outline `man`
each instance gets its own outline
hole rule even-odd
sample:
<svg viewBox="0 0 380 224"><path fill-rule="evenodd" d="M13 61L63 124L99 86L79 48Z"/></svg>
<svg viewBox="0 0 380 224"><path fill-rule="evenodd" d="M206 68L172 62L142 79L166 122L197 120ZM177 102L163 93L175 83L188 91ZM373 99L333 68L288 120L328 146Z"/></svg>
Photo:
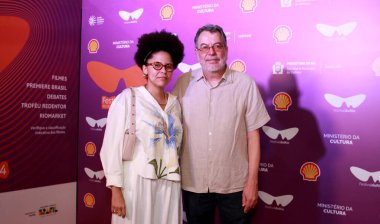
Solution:
<svg viewBox="0 0 380 224"><path fill-rule="evenodd" d="M216 206L219 210L221 223L249 223L250 217L250 210L256 205L258 197L258 172L260 155L259 128L269 121L269 116L254 80L245 74L228 69L226 64L228 52L226 37L222 28L216 25L207 25L200 28L195 37L195 51L201 68L182 75L177 82L172 93L178 96L182 106L184 130L183 149L181 159L182 181L182 187L184 191L184 205L189 224L201 223L214 224L214 213Z"/></svg>

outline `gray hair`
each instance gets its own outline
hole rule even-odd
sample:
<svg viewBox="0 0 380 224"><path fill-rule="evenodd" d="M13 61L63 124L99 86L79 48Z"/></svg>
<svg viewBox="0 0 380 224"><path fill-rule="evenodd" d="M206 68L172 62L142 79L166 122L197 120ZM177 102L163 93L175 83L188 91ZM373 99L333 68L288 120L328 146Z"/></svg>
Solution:
<svg viewBox="0 0 380 224"><path fill-rule="evenodd" d="M198 38L202 32L207 31L211 33L216 33L216 32L220 33L223 38L225 47L227 47L227 39L222 27L221 27L218 25L211 24L207 24L198 29L198 30L194 39L195 46L197 47Z"/></svg>

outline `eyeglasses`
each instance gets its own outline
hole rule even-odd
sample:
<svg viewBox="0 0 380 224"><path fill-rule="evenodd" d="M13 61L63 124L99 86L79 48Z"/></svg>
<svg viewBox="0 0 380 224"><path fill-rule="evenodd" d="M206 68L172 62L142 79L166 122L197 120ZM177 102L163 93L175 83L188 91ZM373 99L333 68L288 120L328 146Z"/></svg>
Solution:
<svg viewBox="0 0 380 224"><path fill-rule="evenodd" d="M219 43L216 43L211 46L207 45L202 45L198 48L195 49L203 53L207 53L209 52L211 48L216 52L220 52L224 50L225 46L223 44Z"/></svg>
<svg viewBox="0 0 380 224"><path fill-rule="evenodd" d="M173 64L170 63L165 65L159 62L155 62L151 63L147 63L147 66L152 66L153 68L154 69L159 71L160 70L164 67L165 67L165 70L169 72L173 71L175 69Z"/></svg>

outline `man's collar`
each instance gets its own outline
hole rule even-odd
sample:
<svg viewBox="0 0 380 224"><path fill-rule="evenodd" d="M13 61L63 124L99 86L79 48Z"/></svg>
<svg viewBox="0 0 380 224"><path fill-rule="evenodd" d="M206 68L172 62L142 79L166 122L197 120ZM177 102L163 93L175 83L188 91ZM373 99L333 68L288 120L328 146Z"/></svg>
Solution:
<svg viewBox="0 0 380 224"><path fill-rule="evenodd" d="M205 78L203 73L202 68L198 68L200 69L193 70L192 73L192 77L197 81L202 80L200 79ZM232 82L231 71L231 70L227 68L222 77L221 78L222 80L226 80L228 82Z"/></svg>

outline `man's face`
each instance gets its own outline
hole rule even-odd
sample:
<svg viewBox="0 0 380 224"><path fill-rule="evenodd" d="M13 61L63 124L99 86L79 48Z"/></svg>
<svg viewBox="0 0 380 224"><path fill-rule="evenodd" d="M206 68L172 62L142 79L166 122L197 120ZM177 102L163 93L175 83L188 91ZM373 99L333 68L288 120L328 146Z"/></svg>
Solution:
<svg viewBox="0 0 380 224"><path fill-rule="evenodd" d="M207 31L205 31L200 34L197 42L196 51L197 58L202 67L204 73L219 73L223 74L226 68L226 64L228 52L228 50L220 33L216 32L212 33Z"/></svg>

